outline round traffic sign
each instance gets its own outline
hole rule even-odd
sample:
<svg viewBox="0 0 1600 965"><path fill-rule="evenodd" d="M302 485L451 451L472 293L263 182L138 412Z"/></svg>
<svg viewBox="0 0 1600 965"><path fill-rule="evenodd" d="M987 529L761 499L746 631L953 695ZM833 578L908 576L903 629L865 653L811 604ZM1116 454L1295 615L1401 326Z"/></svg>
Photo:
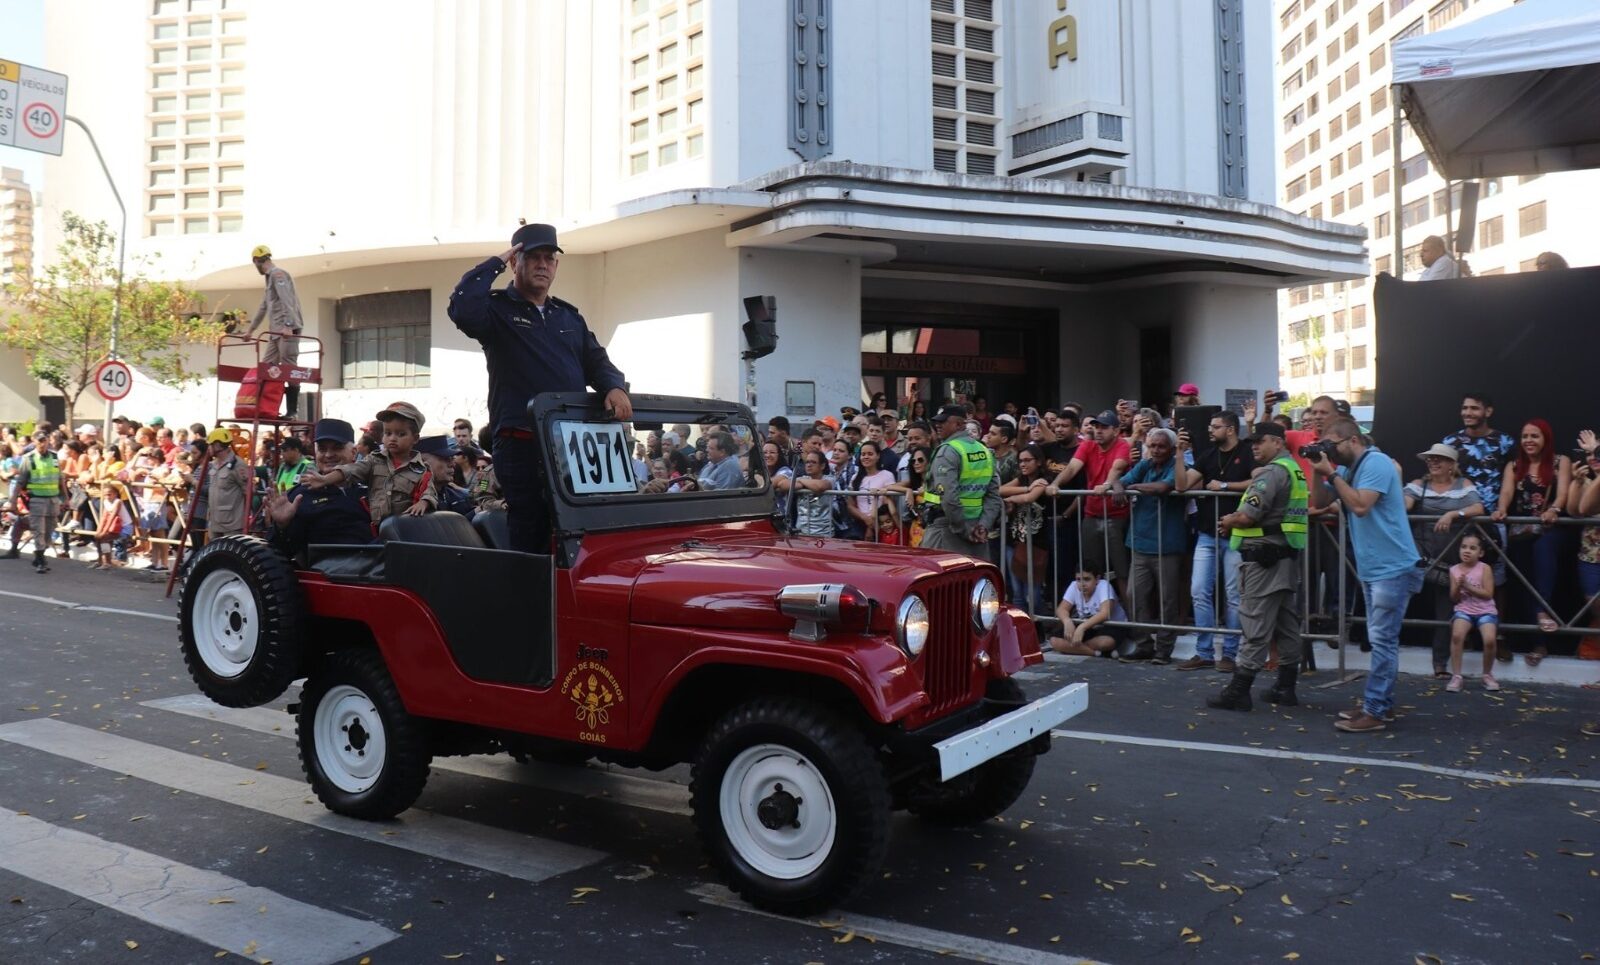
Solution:
<svg viewBox="0 0 1600 965"><path fill-rule="evenodd" d="M24 126L33 137L47 139L55 135L60 125L60 119L55 109L47 103L35 102L24 108L22 115Z"/></svg>
<svg viewBox="0 0 1600 965"><path fill-rule="evenodd" d="M94 375L94 386L99 395L108 402L119 401L129 394L132 384L132 373L126 364L117 360L108 360L101 363L97 368Z"/></svg>

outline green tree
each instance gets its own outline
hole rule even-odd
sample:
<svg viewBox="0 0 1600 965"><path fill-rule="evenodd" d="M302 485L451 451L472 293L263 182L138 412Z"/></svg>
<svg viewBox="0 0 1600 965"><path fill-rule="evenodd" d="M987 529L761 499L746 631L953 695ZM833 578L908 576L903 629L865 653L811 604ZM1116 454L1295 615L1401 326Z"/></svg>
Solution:
<svg viewBox="0 0 1600 965"><path fill-rule="evenodd" d="M0 343L24 352L31 374L60 391L65 399L67 422L71 424L78 401L90 386L96 366L110 355L113 311L118 279L116 236L104 222L92 223L68 211L62 217L63 239L56 261L5 290L14 309L0 328ZM178 388L208 375L185 366L184 346L215 343L225 330L225 323L203 313L203 297L181 283L152 281L136 270L122 276L122 313L116 348L118 357L157 382Z"/></svg>

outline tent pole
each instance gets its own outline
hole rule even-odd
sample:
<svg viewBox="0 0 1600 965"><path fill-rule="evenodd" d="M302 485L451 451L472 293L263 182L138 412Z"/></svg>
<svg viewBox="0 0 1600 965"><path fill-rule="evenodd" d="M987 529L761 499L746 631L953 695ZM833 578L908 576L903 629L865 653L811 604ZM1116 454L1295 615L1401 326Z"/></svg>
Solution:
<svg viewBox="0 0 1600 965"><path fill-rule="evenodd" d="M1402 192L1402 109L1400 99L1402 88L1398 85L1391 85L1391 98L1393 111L1392 126L1393 235L1394 241L1393 261L1395 278L1404 279L1404 258L1402 213L1403 209Z"/></svg>

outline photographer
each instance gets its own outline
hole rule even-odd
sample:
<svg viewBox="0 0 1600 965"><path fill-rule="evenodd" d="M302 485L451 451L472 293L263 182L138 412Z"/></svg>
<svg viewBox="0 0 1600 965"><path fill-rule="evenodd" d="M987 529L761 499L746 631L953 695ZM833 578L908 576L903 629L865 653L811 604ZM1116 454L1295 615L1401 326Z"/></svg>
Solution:
<svg viewBox="0 0 1600 965"><path fill-rule="evenodd" d="M1411 598L1423 585L1423 570L1408 523L1401 479L1394 462L1376 447L1364 444L1358 425L1347 417L1336 418L1323 426L1320 442L1303 450L1321 484L1312 488L1313 505L1321 507L1337 500L1348 513L1356 568L1365 597L1371 660L1362 710L1341 712L1335 726L1346 733L1366 733L1384 730L1392 717L1401 621Z"/></svg>

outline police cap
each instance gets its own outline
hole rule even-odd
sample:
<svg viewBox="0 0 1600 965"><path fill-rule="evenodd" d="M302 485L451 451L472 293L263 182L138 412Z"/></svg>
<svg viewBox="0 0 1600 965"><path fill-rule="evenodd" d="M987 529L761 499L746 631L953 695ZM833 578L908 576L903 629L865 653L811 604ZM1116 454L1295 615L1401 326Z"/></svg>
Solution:
<svg viewBox="0 0 1600 965"><path fill-rule="evenodd" d="M522 225L514 234L512 240L512 248L522 251L530 251L543 247L552 248L559 253L564 253L557 243L557 233L554 225L539 223Z"/></svg>
<svg viewBox="0 0 1600 965"><path fill-rule="evenodd" d="M451 437L443 435L436 435L420 438L414 447L415 451L427 455L449 458L454 452L455 447Z"/></svg>
<svg viewBox="0 0 1600 965"><path fill-rule="evenodd" d="M956 404L948 404L941 407L938 411L935 417L935 424L941 424L947 420L953 418L959 418L965 421L968 417L966 407Z"/></svg>
<svg viewBox="0 0 1600 965"><path fill-rule="evenodd" d="M1252 433L1247 442L1253 445L1266 437L1271 436L1286 440L1286 429L1276 422L1268 421L1260 423L1253 427Z"/></svg>
<svg viewBox="0 0 1600 965"><path fill-rule="evenodd" d="M343 420L335 419L322 419L315 424L313 438L315 442L331 441L343 444L350 444L354 442L354 430L351 424Z"/></svg>

